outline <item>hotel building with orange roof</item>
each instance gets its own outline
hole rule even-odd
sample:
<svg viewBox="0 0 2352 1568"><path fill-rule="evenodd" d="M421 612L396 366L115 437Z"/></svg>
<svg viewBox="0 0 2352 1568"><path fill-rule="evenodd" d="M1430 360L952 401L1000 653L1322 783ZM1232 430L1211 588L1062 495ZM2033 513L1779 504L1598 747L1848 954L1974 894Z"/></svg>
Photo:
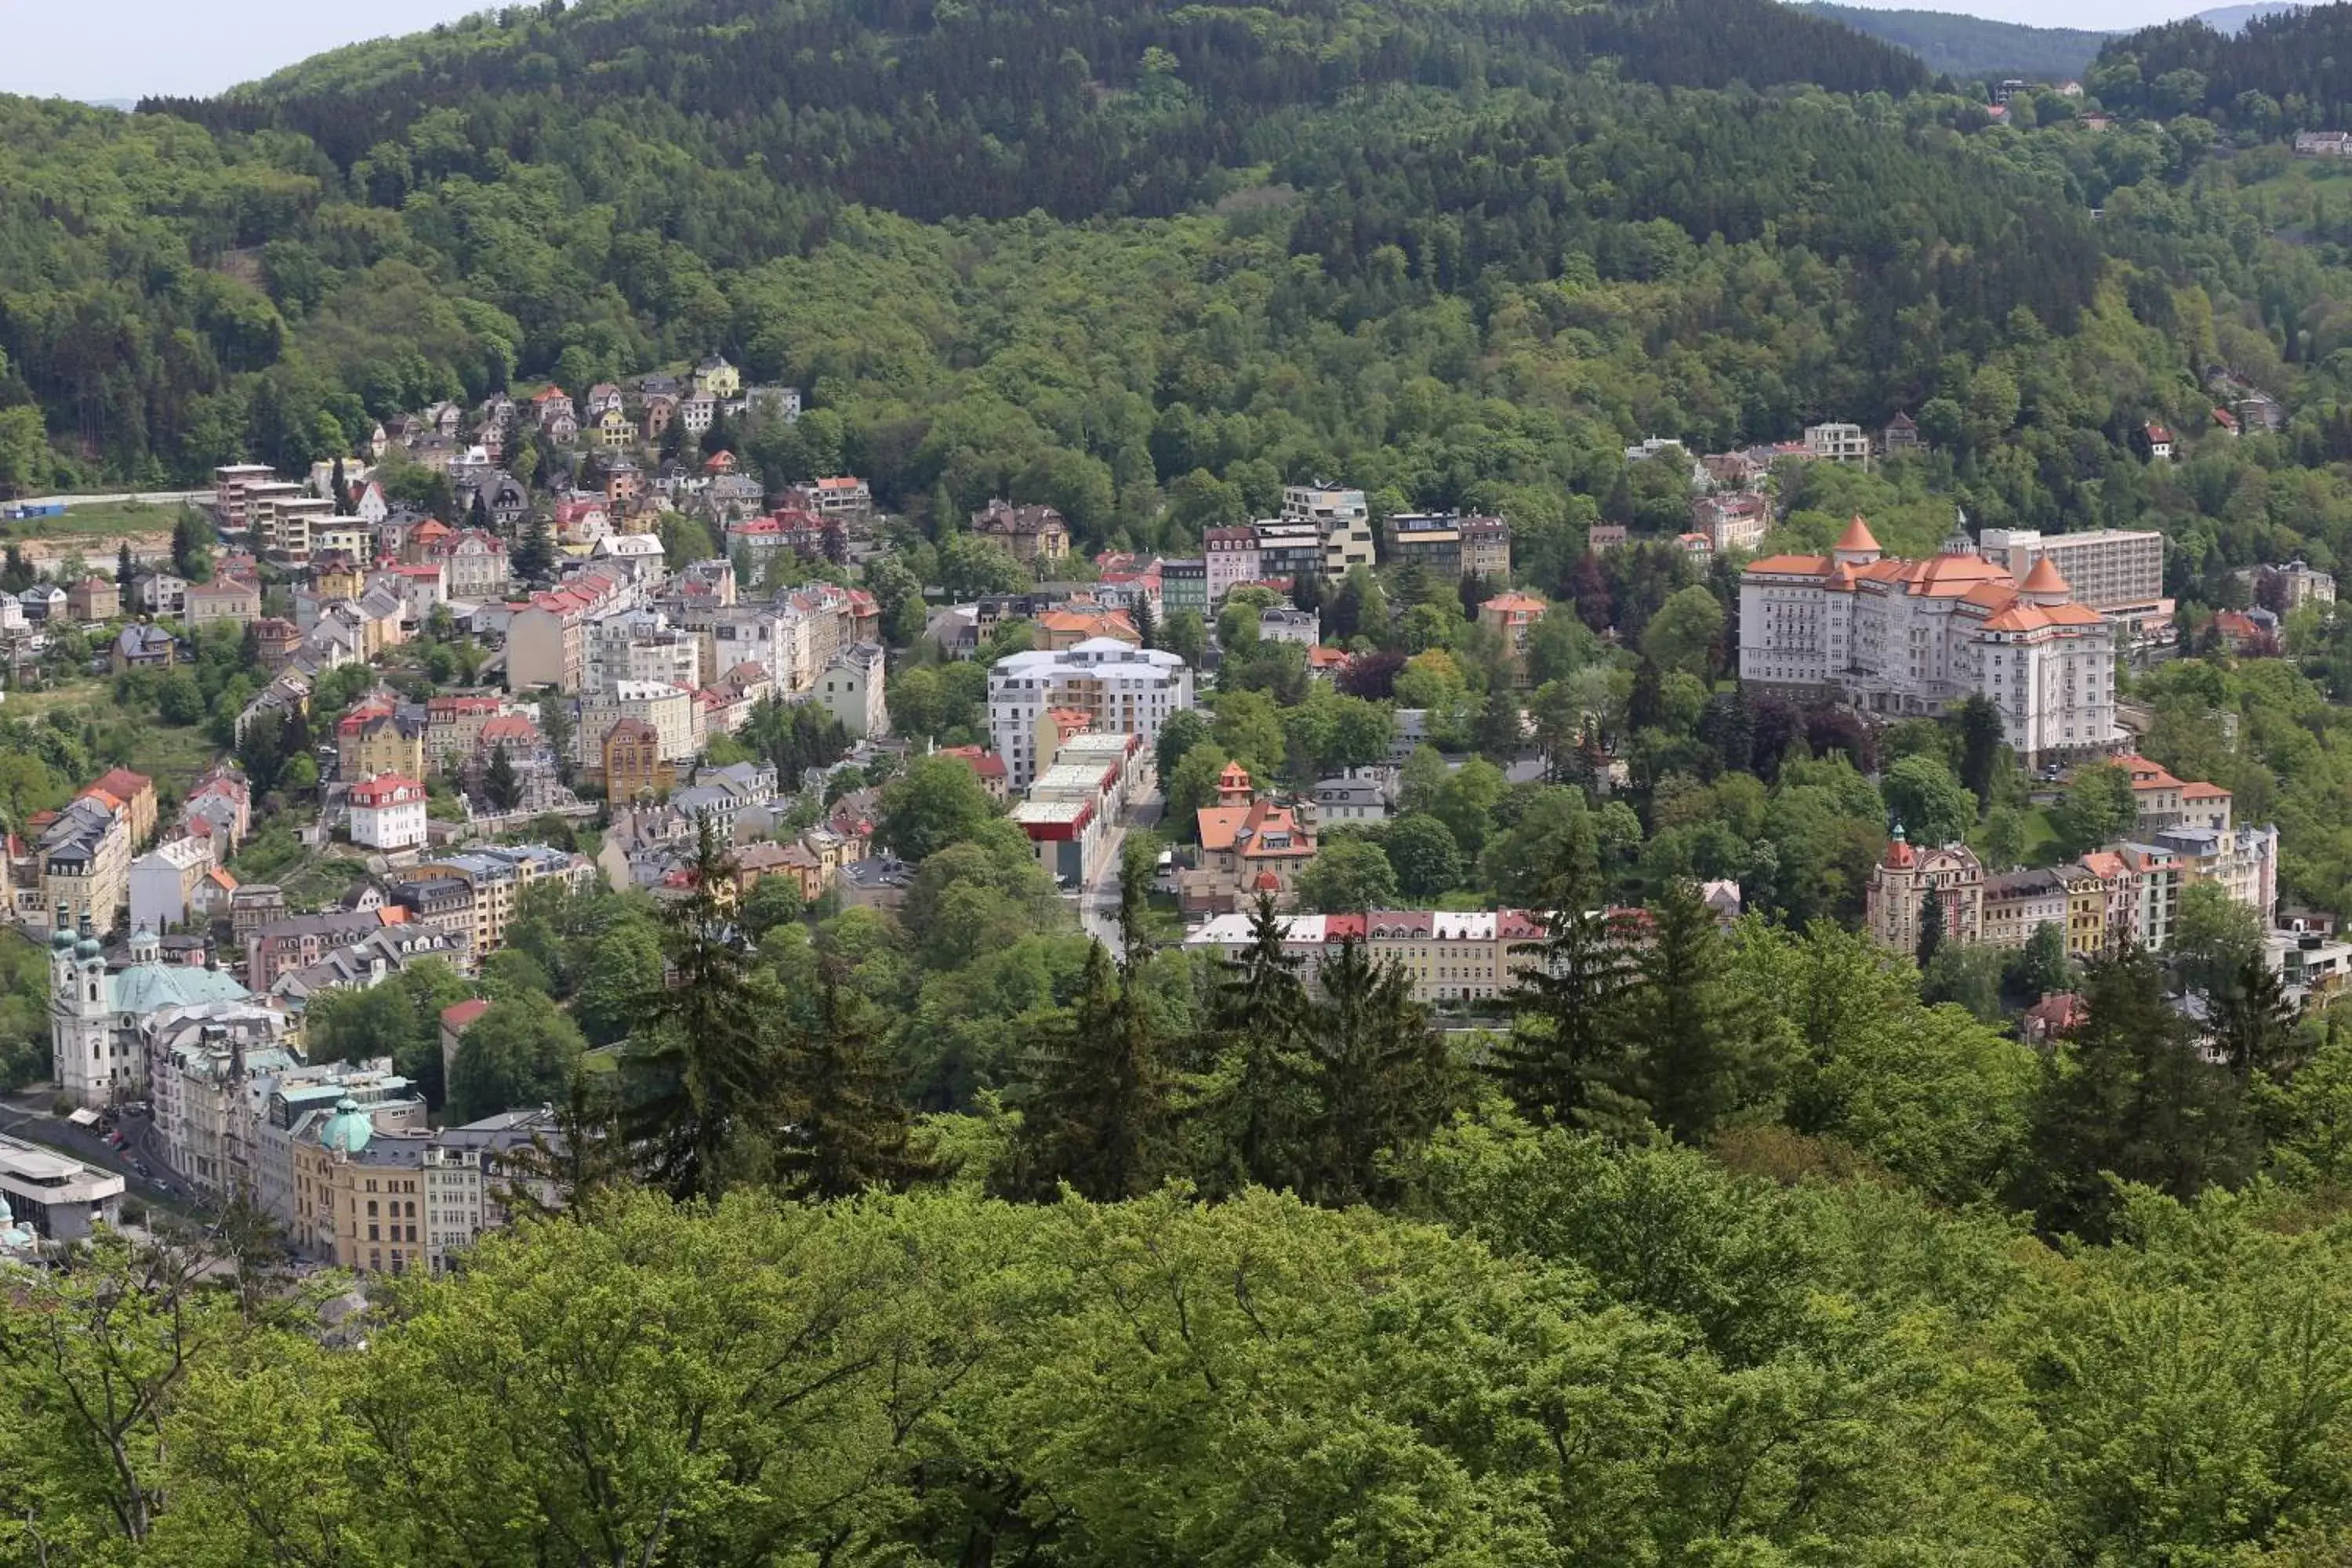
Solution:
<svg viewBox="0 0 2352 1568"><path fill-rule="evenodd" d="M2050 559L2037 559L2021 582L1979 553L1961 526L1931 559L1910 561L1885 556L1864 521L1856 516L1827 555L1783 554L1755 560L1742 573L1738 666L1743 683L1755 690L1805 700L1838 700L1886 717L1937 716L1970 696L1984 696L2002 716L2006 742L2029 763L2110 750L2116 738L2114 677L2115 631L2109 617L2080 603Z"/></svg>

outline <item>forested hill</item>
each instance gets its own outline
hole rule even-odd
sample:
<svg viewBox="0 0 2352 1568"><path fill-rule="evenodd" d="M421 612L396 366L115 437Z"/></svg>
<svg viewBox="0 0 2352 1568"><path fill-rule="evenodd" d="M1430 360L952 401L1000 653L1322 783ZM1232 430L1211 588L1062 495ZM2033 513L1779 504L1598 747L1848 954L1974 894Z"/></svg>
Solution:
<svg viewBox="0 0 2352 1568"><path fill-rule="evenodd" d="M2352 113L2352 4L2335 4L2253 17L2233 35L2218 32L2198 18L2166 25L2115 39L2105 48L2087 83L2104 103L2117 109L2161 114L2197 113L2231 129L2269 135L2285 130L2344 128Z"/></svg>
<svg viewBox="0 0 2352 1568"><path fill-rule="evenodd" d="M1916 54L1929 69L1966 80L2016 76L2036 80L2060 81L2080 77L2112 35L2082 29L2033 26L1936 10L1870 8L1811 0L1799 7L1807 14L1832 21Z"/></svg>
<svg viewBox="0 0 2352 1568"><path fill-rule="evenodd" d="M1457 92L1544 84L1607 55L1629 79L1683 88L1811 82L1841 91L1910 90L1925 74L1907 55L1762 0L1670 0L1580 8L1564 4L1371 5L1348 0L1174 6L1162 0L1087 0L1048 8L1019 1L809 0L749 5L742 0L632 0L543 13L525 7L324 56L218 101L149 104L220 131L296 130L348 170L426 118L453 109L528 157L601 115L616 115L698 157L738 166L754 160L781 183L926 218L1046 211L1066 218L1173 213L1216 191L1218 170L1259 160L1254 132L1361 91L1406 85Z"/></svg>

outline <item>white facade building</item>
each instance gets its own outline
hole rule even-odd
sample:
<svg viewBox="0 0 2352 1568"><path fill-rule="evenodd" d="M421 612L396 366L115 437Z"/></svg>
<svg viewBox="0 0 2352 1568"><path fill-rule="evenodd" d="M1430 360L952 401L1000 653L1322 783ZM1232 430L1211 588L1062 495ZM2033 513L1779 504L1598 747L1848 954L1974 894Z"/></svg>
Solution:
<svg viewBox="0 0 2352 1568"><path fill-rule="evenodd" d="M2173 606L2163 595L2164 537L2155 531L2099 530L2075 533L2044 535L2037 531L1986 529L1979 541L1979 553L2021 582L2038 560L2048 560L2068 584L2076 601L2108 616L2137 624L2168 621Z"/></svg>
<svg viewBox="0 0 2352 1568"><path fill-rule="evenodd" d="M397 851L423 845L426 837L427 791L420 782L398 773L374 774L352 787L348 800L352 843L384 851Z"/></svg>
<svg viewBox="0 0 2352 1568"><path fill-rule="evenodd" d="M1869 711L1894 716L1935 716L1971 695L1987 698L2001 714L2007 742L2027 760L2106 750L2116 738L2114 623L2074 599L2066 581L2048 560L2038 560L2021 582L1977 553L1964 532L1956 532L1936 558L1913 562L1885 558L1864 522L1856 517L1828 556L1779 554L1748 565L1742 578L1739 668L1745 685L1805 699L1838 698Z"/></svg>
<svg viewBox="0 0 2352 1568"><path fill-rule="evenodd" d="M992 668L989 679L989 717L992 748L1005 760L1010 787L1024 790L1040 770L1040 725L1055 708L1086 711L1097 732L1138 735L1147 746L1155 744L1160 726L1175 712L1194 706L1193 674L1180 656L1162 650L1139 649L1113 638L1097 637L1064 650L1038 650L1009 656Z"/></svg>
<svg viewBox="0 0 2352 1568"><path fill-rule="evenodd" d="M886 652L879 644L859 643L845 647L831 659L819 682L816 695L827 710L843 722L853 737L861 739L884 735L889 731L886 700Z"/></svg>
<svg viewBox="0 0 2352 1568"><path fill-rule="evenodd" d="M207 837L191 837L166 841L131 863L129 877L130 920L133 928L159 931L187 922L199 888L215 863L212 840Z"/></svg>

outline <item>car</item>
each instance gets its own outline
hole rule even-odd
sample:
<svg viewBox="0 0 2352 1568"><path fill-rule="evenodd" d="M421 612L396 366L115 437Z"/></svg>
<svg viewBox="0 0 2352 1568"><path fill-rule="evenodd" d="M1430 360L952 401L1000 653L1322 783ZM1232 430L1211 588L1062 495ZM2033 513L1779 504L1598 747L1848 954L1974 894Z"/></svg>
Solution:
<svg viewBox="0 0 2352 1568"><path fill-rule="evenodd" d="M143 1160L134 1158L131 1163L134 1171L142 1177L148 1177L151 1173L150 1169Z"/></svg>

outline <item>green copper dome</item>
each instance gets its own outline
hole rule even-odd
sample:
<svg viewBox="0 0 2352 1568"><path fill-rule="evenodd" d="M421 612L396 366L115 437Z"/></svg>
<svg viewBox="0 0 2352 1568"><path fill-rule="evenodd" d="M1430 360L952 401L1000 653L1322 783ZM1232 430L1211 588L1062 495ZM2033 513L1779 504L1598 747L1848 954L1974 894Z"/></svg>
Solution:
<svg viewBox="0 0 2352 1568"><path fill-rule="evenodd" d="M365 1150L374 1131L372 1118L350 1097L338 1100L334 1112L320 1128L320 1142L324 1148L355 1156Z"/></svg>
<svg viewBox="0 0 2352 1568"><path fill-rule="evenodd" d="M70 951L74 947L76 939L72 931L68 928L61 926L52 933L49 944L53 952L63 952Z"/></svg>
<svg viewBox="0 0 2352 1568"><path fill-rule="evenodd" d="M85 961L100 957L103 950L100 943L95 936L83 936L76 946L76 955Z"/></svg>

